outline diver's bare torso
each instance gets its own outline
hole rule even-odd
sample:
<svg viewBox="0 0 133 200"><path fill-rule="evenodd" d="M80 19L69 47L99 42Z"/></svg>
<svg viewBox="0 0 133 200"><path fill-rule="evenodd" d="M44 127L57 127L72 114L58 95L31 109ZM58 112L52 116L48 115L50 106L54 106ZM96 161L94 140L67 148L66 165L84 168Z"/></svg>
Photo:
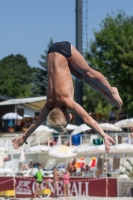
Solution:
<svg viewBox="0 0 133 200"><path fill-rule="evenodd" d="M68 62L65 57L58 53L55 52L53 53L48 54L48 83L47 100L48 106L52 108L53 107L64 107L65 105L65 100L69 98L73 99L74 93L73 83L71 73L69 67Z"/></svg>
<svg viewBox="0 0 133 200"><path fill-rule="evenodd" d="M62 43L57 43L51 47L48 53L48 84L47 97L47 101L42 110L36 122L32 124L24 134L18 138L13 139L13 143L14 149L18 149L19 147L23 145L26 140L37 127L43 123L46 119L50 111L55 107L59 107L64 114L68 124L72 118L69 113L66 113L67 109L77 114L84 122L87 125L97 132L101 134L102 137L104 137L106 153L108 153L110 148L110 142L114 143L113 139L110 136L106 135L102 129L96 121L84 110L82 106L81 106L73 100L74 90L72 78L71 74L91 87L97 91L106 99L113 105L117 106L118 108L122 106L122 102L119 96L118 91L114 91L104 76L100 73L90 68L85 60L81 54L71 45L71 50L70 47L70 43L66 42L60 42Z"/></svg>

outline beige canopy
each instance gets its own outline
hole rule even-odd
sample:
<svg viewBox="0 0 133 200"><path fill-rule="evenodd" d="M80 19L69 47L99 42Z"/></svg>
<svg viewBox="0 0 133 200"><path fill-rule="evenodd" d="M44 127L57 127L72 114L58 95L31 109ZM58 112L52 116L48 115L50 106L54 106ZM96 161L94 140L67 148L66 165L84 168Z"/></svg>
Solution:
<svg viewBox="0 0 133 200"><path fill-rule="evenodd" d="M38 111L42 109L45 104L47 99L46 96L40 96L42 97L37 97L23 98L15 99L11 99L1 102L0 101L0 106L15 105L24 105L31 108L35 110L39 110Z"/></svg>

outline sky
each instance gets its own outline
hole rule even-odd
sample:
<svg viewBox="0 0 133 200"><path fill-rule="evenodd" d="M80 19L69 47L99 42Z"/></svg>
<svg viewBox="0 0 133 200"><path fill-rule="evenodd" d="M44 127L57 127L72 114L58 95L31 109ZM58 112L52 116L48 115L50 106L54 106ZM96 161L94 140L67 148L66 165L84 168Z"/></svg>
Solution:
<svg viewBox="0 0 133 200"><path fill-rule="evenodd" d="M75 32L76 27L75 22L75 0L12 0L0 0L0 60L9 55L14 54L20 54L27 58L28 64L32 67L40 67L38 61L41 60L40 54L44 54L51 37L54 42L61 41L68 41L75 46L76 37ZM122 10L129 16L133 16L133 0L83 0L83 47L87 46L86 45L86 41L89 42L93 37L93 29L99 30L101 21L105 18L107 14L111 14L112 10L116 15L118 12L118 10ZM85 11L88 10L88 12Z"/></svg>

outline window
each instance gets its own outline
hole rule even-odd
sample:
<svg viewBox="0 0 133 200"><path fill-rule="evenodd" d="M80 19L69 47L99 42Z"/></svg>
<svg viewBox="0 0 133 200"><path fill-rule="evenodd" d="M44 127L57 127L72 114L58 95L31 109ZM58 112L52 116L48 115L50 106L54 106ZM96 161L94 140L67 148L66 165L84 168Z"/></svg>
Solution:
<svg viewBox="0 0 133 200"><path fill-rule="evenodd" d="M18 108L17 110L17 114L19 114L21 116L25 115L24 114L24 109L22 108Z"/></svg>

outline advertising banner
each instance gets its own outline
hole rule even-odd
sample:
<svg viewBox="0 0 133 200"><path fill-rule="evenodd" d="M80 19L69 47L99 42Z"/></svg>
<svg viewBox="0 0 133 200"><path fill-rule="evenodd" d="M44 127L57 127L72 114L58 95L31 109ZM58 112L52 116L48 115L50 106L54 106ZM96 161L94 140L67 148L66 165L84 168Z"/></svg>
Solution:
<svg viewBox="0 0 133 200"><path fill-rule="evenodd" d="M105 197L106 195L106 190L108 187L108 196L111 197L116 197L117 195L117 179L113 178L108 179L107 188L106 185L106 179L104 178L93 178L95 179L75 177L70 179L69 188L69 195L72 196L94 196ZM34 196L35 190L35 178L29 177L15 177L16 199L17 198L29 198ZM0 191L7 190L13 190L14 188L14 181L13 177L0 177ZM58 181L58 196L60 197L64 195L63 192L63 181L59 180L61 181ZM54 188L53 183L49 183L52 193L51 196L53 196L54 192ZM43 188L45 188L46 181L46 177L43 182Z"/></svg>

